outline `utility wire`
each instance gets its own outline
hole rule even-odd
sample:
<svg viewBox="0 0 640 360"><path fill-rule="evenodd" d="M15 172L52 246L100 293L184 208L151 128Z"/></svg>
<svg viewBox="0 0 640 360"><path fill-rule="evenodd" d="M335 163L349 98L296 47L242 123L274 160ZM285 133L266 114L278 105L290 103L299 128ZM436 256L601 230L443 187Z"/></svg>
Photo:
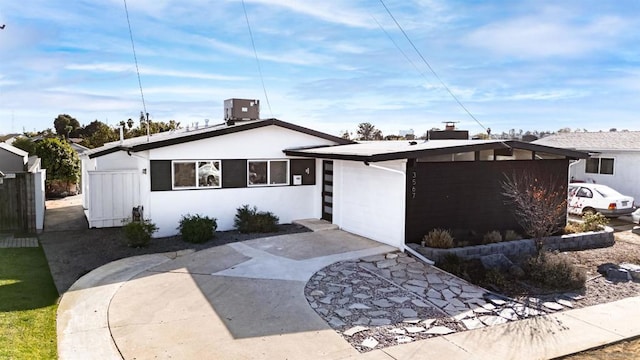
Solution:
<svg viewBox="0 0 640 360"><path fill-rule="evenodd" d="M444 88L463 110L481 127L487 132L487 129L464 105L457 97L449 88L439 76L431 66L402 27L391 12L383 0L379 0L389 15L407 40L424 63Z"/></svg>
<svg viewBox="0 0 640 360"><path fill-rule="evenodd" d="M428 83L430 83L428 78L426 76L423 71L421 71L415 63L402 49L399 45L393 38L386 30L378 21L373 14L370 14L370 15L379 27L386 35L389 39L394 45L397 49L404 57L413 67Z"/></svg>
<svg viewBox="0 0 640 360"><path fill-rule="evenodd" d="M123 0L125 9L128 26L131 42L132 48L135 64L136 70L140 91L142 102L144 113L148 114L147 110L144 96L143 91L139 69L138 62L135 49L134 40L132 32L130 20L126 0ZM147 120L147 134L149 131L149 125Z"/></svg>
<svg viewBox="0 0 640 360"><path fill-rule="evenodd" d="M272 118L274 117L268 96L265 84L261 67L252 32L244 0L242 0L242 4L245 17L253 49L261 82L265 98Z"/></svg>

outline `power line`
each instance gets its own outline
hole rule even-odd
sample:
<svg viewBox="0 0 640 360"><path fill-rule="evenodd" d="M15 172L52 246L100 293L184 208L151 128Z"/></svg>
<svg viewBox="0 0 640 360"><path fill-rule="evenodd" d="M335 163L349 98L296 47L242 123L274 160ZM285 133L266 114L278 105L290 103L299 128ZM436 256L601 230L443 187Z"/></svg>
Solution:
<svg viewBox="0 0 640 360"><path fill-rule="evenodd" d="M414 50L419 56L424 63L444 88L463 110L481 127L486 131L487 129L464 105L442 80L419 50L399 23L389 9L383 0L379 0L387 12L404 36L409 43L410 43Z"/></svg>
<svg viewBox="0 0 640 360"><path fill-rule="evenodd" d="M254 39L251 28L244 0L242 0L242 4L245 17L253 49L261 82L265 98L272 118L274 117L268 96L259 59L255 44Z"/></svg>
<svg viewBox="0 0 640 360"><path fill-rule="evenodd" d="M123 0L125 9L128 26L131 42L134 59L136 70L141 96L144 113L148 114L147 110L144 96L143 91L139 69L138 62L135 49L134 40L132 33L131 25L126 0ZM149 130L148 120L147 122L147 130Z"/></svg>
<svg viewBox="0 0 640 360"><path fill-rule="evenodd" d="M370 15L379 27L386 35L389 39L394 45L397 49L404 57L413 67L425 80L425 81L429 82L428 78L425 76L424 72L420 70L413 60L405 53L399 45L380 23L378 21L373 14L370 14Z"/></svg>

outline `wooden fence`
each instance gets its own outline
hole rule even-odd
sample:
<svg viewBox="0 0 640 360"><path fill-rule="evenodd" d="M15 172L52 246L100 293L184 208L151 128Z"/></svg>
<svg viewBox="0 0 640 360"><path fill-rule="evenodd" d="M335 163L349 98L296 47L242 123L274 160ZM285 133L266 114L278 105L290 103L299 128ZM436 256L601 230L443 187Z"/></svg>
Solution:
<svg viewBox="0 0 640 360"><path fill-rule="evenodd" d="M18 173L12 178L4 178L0 187L0 232L27 232L31 233L36 232L36 209L35 188L36 174L30 173Z"/></svg>

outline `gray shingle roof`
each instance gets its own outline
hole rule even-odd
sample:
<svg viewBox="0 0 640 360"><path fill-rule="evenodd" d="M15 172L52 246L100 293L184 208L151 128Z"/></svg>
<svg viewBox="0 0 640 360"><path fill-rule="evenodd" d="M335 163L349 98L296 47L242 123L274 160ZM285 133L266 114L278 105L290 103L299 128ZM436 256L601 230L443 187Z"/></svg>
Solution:
<svg viewBox="0 0 640 360"><path fill-rule="evenodd" d="M631 151L640 151L640 131L619 131L617 132L585 132L563 133L556 134L542 138L533 142L535 144L587 151L604 151L608 150Z"/></svg>

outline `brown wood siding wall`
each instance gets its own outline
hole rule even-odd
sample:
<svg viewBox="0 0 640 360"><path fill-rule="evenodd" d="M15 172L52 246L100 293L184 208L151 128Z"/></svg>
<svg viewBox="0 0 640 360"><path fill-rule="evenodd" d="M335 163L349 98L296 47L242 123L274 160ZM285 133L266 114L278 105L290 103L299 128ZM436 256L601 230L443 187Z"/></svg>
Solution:
<svg viewBox="0 0 640 360"><path fill-rule="evenodd" d="M27 173L18 173L15 178L4 179L0 187L0 231L15 232L36 232L36 212L34 187L35 174Z"/></svg>
<svg viewBox="0 0 640 360"><path fill-rule="evenodd" d="M449 229L456 232L466 232L472 230L481 236L488 231L497 230L502 231L512 229L521 233L522 229L518 224L514 215L512 206L505 204L501 184L507 175L523 171L532 174L547 176L554 174L566 193L568 173L568 159L557 160L531 160L417 163L407 168L407 197L405 234L407 242L420 242L423 236L432 229L439 228Z"/></svg>

